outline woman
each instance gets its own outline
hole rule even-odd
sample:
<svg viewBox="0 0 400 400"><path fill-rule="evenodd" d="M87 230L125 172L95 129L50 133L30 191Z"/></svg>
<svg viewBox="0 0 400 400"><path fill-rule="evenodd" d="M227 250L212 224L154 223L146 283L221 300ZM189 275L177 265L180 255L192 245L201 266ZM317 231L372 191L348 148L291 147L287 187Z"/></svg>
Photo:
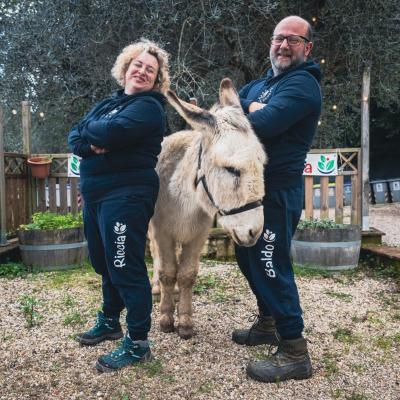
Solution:
<svg viewBox="0 0 400 400"><path fill-rule="evenodd" d="M146 237L149 221L153 213L159 186L159 182L155 168L166 126L163 93L169 88L168 54L155 43L143 39L126 47L118 57L112 70L112 75L123 88L94 107L83 120L76 125L69 134L69 145L74 154L82 157L80 169L81 175L80 189L84 200L84 224L90 259L95 271L102 276L103 307L98 313L96 325L88 331L78 335L77 340L83 345L94 345L106 340L116 340L123 336L119 320L121 310L127 309L126 320L128 331L120 347L110 353L99 358L95 366L99 371L110 372L135 363L152 359L147 336L150 329L152 303L151 288L144 259Z"/></svg>

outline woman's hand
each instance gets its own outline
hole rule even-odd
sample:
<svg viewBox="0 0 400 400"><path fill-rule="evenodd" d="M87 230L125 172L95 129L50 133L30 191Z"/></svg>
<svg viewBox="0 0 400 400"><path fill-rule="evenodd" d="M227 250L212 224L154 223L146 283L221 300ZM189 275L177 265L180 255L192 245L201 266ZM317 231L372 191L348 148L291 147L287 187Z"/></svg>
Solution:
<svg viewBox="0 0 400 400"><path fill-rule="evenodd" d="M108 152L109 151L105 148L101 148L94 145L90 145L92 151L96 154L104 154Z"/></svg>
<svg viewBox="0 0 400 400"><path fill-rule="evenodd" d="M249 107L249 111L250 113L261 109L265 106L265 104L257 102L252 102Z"/></svg>

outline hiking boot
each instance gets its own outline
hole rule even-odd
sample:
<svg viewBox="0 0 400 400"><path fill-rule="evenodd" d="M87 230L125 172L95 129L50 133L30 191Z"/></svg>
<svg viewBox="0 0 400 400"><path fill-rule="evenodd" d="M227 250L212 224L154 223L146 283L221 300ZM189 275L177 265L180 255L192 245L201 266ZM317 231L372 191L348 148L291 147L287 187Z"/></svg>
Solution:
<svg viewBox="0 0 400 400"><path fill-rule="evenodd" d="M97 370L101 372L113 372L130 365L136 364L139 362L146 362L151 361L152 357L150 348L147 341L133 341L127 334L118 348L108 354L102 356L97 360L96 365Z"/></svg>
<svg viewBox="0 0 400 400"><path fill-rule="evenodd" d="M118 318L111 318L105 317L103 312L99 311L97 315L97 320L95 325L89 330L85 332L81 333L77 335L76 340L82 345L95 345L105 340L115 340L119 339L123 337L121 326Z"/></svg>
<svg viewBox="0 0 400 400"><path fill-rule="evenodd" d="M243 345L250 346L263 345L261 344L278 345L278 340L275 326L275 322L271 316L253 315L255 316L250 317L248 321L254 321L253 325L248 329L237 329L233 331L232 336L232 340L238 344Z"/></svg>
<svg viewBox="0 0 400 400"><path fill-rule="evenodd" d="M306 379L312 376L312 367L307 348L307 342L302 336L301 338L292 340L281 340L275 353L268 359L264 361L250 362L246 370L248 376L258 381L273 383L291 379L298 379L296 380Z"/></svg>

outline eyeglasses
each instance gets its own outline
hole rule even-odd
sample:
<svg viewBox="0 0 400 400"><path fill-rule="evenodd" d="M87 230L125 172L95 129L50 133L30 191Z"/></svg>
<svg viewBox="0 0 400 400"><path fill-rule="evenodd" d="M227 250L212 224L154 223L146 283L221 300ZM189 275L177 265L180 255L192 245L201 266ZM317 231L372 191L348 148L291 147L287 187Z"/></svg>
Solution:
<svg viewBox="0 0 400 400"><path fill-rule="evenodd" d="M291 35L287 36L279 35L273 35L271 38L271 44L274 45L281 45L284 41L286 39L289 46L297 46L304 41L307 43L311 41L307 38L303 36L299 35Z"/></svg>

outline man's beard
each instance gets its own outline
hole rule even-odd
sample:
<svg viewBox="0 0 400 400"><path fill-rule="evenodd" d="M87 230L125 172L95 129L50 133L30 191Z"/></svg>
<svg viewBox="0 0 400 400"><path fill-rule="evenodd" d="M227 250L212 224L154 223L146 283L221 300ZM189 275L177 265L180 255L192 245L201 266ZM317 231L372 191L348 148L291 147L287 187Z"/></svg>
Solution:
<svg viewBox="0 0 400 400"><path fill-rule="evenodd" d="M306 58L302 57L299 57L294 59L292 58L291 57L290 62L279 62L277 58L281 55L286 55L284 56L292 57L292 54L286 53L287 52L281 53L283 52L280 53L270 54L270 58L272 66L274 73L274 75L278 75L304 62Z"/></svg>

